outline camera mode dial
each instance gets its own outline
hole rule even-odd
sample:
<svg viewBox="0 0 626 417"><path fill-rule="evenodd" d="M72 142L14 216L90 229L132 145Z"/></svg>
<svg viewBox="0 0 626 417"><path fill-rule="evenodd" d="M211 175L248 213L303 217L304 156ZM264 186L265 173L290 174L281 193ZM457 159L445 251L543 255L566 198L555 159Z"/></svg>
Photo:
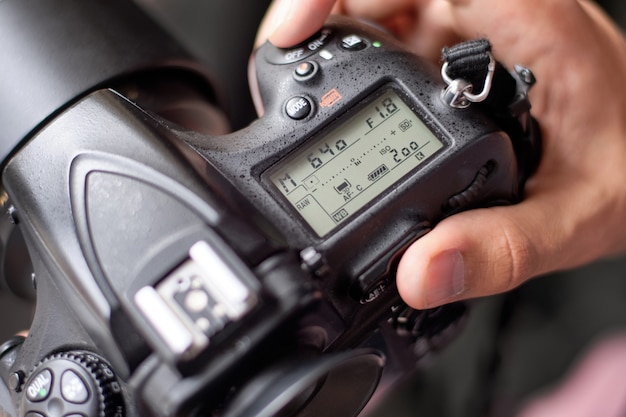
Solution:
<svg viewBox="0 0 626 417"><path fill-rule="evenodd" d="M87 416L110 417L124 417L125 410L121 386L115 374L108 363L100 357L92 353L81 351L71 351L49 356L40 362L32 371L23 386L20 415L24 417L46 417L61 416L68 417Z"/></svg>

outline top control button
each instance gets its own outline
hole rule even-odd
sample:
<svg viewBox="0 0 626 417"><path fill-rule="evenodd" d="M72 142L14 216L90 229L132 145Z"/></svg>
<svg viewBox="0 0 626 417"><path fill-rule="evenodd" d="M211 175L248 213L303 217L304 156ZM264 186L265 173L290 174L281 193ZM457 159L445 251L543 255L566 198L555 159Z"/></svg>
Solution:
<svg viewBox="0 0 626 417"><path fill-rule="evenodd" d="M110 417L124 415L125 409L123 394L120 383L110 366L105 360L93 353L81 351L69 351L61 353L52 354L41 361L32 372L25 384L25 393L20 402L20 415L31 417L52 417L56 416L71 417L97 416Z"/></svg>
<svg viewBox="0 0 626 417"><path fill-rule="evenodd" d="M267 48L265 55L266 60L270 63L280 65L288 64L303 60L309 57L320 50L327 45L330 40L332 32L330 29L325 28L305 42L296 47L289 49L285 49L274 47Z"/></svg>
<svg viewBox="0 0 626 417"><path fill-rule="evenodd" d="M308 80L312 78L316 75L318 66L314 63L309 61L306 61L301 63L295 68L294 73L294 77L299 81L304 81Z"/></svg>
<svg viewBox="0 0 626 417"><path fill-rule="evenodd" d="M358 51L364 49L366 45L365 41L360 37L356 35L350 35L345 37L341 39L340 45L343 49L351 51Z"/></svg>
<svg viewBox="0 0 626 417"><path fill-rule="evenodd" d="M43 401L48 398L51 390L53 377L51 371L48 369L43 369L28 384L26 388L26 397L29 401L34 402L38 402Z"/></svg>
<svg viewBox="0 0 626 417"><path fill-rule="evenodd" d="M66 370L61 377L61 393L63 398L67 401L77 404L84 404L89 398L89 391L84 381L73 370Z"/></svg>
<svg viewBox="0 0 626 417"><path fill-rule="evenodd" d="M285 107L287 113L289 117L295 120L302 120L310 114L312 110L312 106L309 100L304 97L296 96L288 100Z"/></svg>

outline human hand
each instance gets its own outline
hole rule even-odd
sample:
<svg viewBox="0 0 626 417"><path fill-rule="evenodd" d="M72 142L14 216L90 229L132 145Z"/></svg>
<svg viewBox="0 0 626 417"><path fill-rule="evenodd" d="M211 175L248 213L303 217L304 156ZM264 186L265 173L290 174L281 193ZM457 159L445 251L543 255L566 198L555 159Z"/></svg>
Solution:
<svg viewBox="0 0 626 417"><path fill-rule="evenodd" d="M351 15L377 22L389 30L399 39L403 41L421 55L435 59L439 58L442 45L450 45L460 41L460 37L453 31L448 29L453 26L450 2L437 0L390 0L386 1L374 0L274 0L259 29L257 36L257 46L268 39L277 47L288 47L303 41L317 31L324 23L330 13Z"/></svg>
<svg viewBox="0 0 626 417"><path fill-rule="evenodd" d="M331 11L365 17L386 25L420 55L430 56L449 40L487 36L492 43L495 57L511 69L515 63L531 68L539 81L531 92L533 113L540 123L544 142L542 160L537 172L527 183L524 200L517 205L467 211L447 218L409 248L401 260L397 274L398 289L405 302L416 308L428 308L458 300L508 291L536 275L576 266L626 251L626 227L623 220L626 208L626 85L621 81L626 72L626 41L610 19L592 2L569 0L531 0L512 2L491 0L281 0L273 6L259 32L259 40L267 37L278 46L290 46L303 40L317 30Z"/></svg>

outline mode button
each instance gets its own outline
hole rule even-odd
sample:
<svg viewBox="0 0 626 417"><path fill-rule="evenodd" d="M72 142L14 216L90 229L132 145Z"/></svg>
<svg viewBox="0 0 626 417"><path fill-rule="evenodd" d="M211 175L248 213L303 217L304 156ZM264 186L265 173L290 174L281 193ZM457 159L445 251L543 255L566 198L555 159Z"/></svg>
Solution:
<svg viewBox="0 0 626 417"><path fill-rule="evenodd" d="M310 101L306 98L301 96L296 96L289 99L286 104L285 108L287 115L291 118L295 120L300 120L306 118L312 111L312 105Z"/></svg>

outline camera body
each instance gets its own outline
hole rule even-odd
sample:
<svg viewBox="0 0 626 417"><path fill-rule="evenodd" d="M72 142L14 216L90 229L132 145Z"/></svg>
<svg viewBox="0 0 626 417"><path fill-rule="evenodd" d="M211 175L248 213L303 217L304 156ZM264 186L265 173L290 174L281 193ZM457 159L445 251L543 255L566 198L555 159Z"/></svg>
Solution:
<svg viewBox="0 0 626 417"><path fill-rule="evenodd" d="M536 149L537 132L520 121L520 129L509 133L481 108L452 109L441 100L442 85L437 69L409 52L387 34L367 24L336 17L304 44L285 51L265 43L253 56L250 75L261 117L244 129L228 134L208 134L188 130L142 107L125 88L92 90L44 124L8 158L2 176L7 205L29 251L37 288L37 309L28 337L11 339L0 348L0 406L5 416L136 416L209 415L231 417L257 416L358 415L372 395L411 372L422 357L447 344L466 311L463 303L420 312L405 306L394 287L395 266L407 247L446 217L463 210L519 201L525 177L536 160L519 149Z"/></svg>

